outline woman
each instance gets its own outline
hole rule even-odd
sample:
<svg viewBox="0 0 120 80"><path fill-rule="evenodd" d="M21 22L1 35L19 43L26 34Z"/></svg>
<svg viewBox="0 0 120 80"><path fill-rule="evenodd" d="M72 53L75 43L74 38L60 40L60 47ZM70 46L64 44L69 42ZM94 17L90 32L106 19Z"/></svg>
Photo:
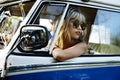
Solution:
<svg viewBox="0 0 120 80"><path fill-rule="evenodd" d="M83 54L87 51L87 46L83 39L83 32L85 25L85 18L83 14L74 8L70 8L68 11L68 13L65 19L65 21L64 21L58 36L58 38L55 44L55 46L53 50L52 54L55 60L56 59L58 61L62 61L76 57L77 57Z"/></svg>

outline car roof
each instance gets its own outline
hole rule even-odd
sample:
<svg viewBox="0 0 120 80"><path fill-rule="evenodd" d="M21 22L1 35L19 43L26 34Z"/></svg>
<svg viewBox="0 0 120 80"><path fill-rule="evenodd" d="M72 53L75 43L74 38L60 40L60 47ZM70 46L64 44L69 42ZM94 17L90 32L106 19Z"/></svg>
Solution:
<svg viewBox="0 0 120 80"><path fill-rule="evenodd" d="M85 2L91 2L96 3L109 5L118 6L120 7L120 0L60 0L58 1L63 1L76 2L82 2L80 1Z"/></svg>

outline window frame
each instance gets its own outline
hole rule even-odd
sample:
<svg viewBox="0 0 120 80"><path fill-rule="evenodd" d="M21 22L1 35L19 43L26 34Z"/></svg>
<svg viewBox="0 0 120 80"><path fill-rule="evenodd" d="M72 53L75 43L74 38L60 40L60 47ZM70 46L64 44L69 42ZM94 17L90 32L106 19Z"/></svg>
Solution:
<svg viewBox="0 0 120 80"><path fill-rule="evenodd" d="M110 8L104 7L106 8L99 6L95 6L88 4L77 3L73 3L69 2L70 3L60 2L61 4L65 3L67 6L64 12L64 16L63 14L62 17L59 23L58 22L59 27L56 33L55 32L55 36L51 45L50 48L49 54L52 52L54 44L55 44L55 41L56 39L61 26L62 21L64 18L68 8L70 5L74 5L77 6L75 5L88 8L102 9L113 11L119 11L116 9L114 10L114 8ZM37 13L38 13L41 11L37 12L39 11L37 10L42 7L39 6L43 6L41 4L45 3L44 2L44 1L38 4L40 5L36 5L39 7L35 10L35 11L34 15L33 13L31 18L28 22L27 20L27 24L31 24L31 21L34 20L35 21L36 18L34 17L37 15L38 17ZM114 55L112 54L108 55L100 54L102 55L93 54L95 55L91 54L87 54L80 56L83 57L81 56L85 57L89 57L87 56L96 57L98 56L99 58L101 56L103 57L106 56L104 57L109 56L117 56L119 55ZM58 2L59 4L59 1L54 2L53 0L53 3L57 3ZM49 3L50 2L51 4L51 1L45 1ZM41 10L42 9L40 9L40 10ZM34 18L35 18L35 19L34 19Z"/></svg>

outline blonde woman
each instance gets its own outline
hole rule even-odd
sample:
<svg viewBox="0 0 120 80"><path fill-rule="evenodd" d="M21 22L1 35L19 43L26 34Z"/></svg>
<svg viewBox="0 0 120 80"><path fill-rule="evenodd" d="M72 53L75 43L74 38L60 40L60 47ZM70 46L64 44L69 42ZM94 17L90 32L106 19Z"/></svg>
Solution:
<svg viewBox="0 0 120 80"><path fill-rule="evenodd" d="M70 8L68 11L67 15L59 33L58 38L55 44L55 46L53 50L52 54L55 60L56 59L58 61L62 61L76 57L77 57L83 54L87 51L87 44L84 42L83 37L83 32L85 28L85 23L86 23L84 15L78 10L74 8Z"/></svg>

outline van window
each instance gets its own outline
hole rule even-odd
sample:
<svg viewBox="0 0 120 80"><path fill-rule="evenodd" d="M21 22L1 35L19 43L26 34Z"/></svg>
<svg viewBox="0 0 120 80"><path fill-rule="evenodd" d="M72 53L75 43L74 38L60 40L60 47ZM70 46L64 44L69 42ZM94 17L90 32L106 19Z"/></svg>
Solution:
<svg viewBox="0 0 120 80"><path fill-rule="evenodd" d="M88 48L94 50L94 54L116 54L120 53L120 36L119 38L120 32L120 28L119 30L120 25L119 20L120 22L119 16L120 18L120 13L118 12L106 10L94 8L72 5L70 5L79 8L81 12L85 15L87 24L86 31L85 40L88 44ZM43 26L47 27L47 28L50 33L49 38L52 38L50 37L55 35L54 34L57 29L58 24L64 10L65 6L65 4L59 4L57 5L53 3L44 3L42 8L41 9L43 10L39 10L39 17L36 22Z"/></svg>
<svg viewBox="0 0 120 80"><path fill-rule="evenodd" d="M91 31L89 41L89 48L92 48L94 50L95 54L120 54L120 36L119 38L120 32L120 21L119 23L120 19L120 13L118 12L111 11L105 10L100 10L102 9L98 10L97 11L97 12L94 22L91 27Z"/></svg>
<svg viewBox="0 0 120 80"><path fill-rule="evenodd" d="M31 24L38 24L43 26L47 28L48 32L48 34L49 42L47 47L45 47L45 50L48 50L50 45L51 45L51 42L53 41L51 41L53 38L58 26L60 20L62 16L63 12L65 8L65 4L57 3L43 3L43 4L42 8L39 9L42 9L38 11L40 11L39 14L37 12L38 16L35 22Z"/></svg>
<svg viewBox="0 0 120 80"><path fill-rule="evenodd" d="M4 49L9 43L11 40L13 36L16 32L21 23L31 8L34 3L35 2L28 2L26 3L20 3L12 5L6 6L0 8L0 49Z"/></svg>

